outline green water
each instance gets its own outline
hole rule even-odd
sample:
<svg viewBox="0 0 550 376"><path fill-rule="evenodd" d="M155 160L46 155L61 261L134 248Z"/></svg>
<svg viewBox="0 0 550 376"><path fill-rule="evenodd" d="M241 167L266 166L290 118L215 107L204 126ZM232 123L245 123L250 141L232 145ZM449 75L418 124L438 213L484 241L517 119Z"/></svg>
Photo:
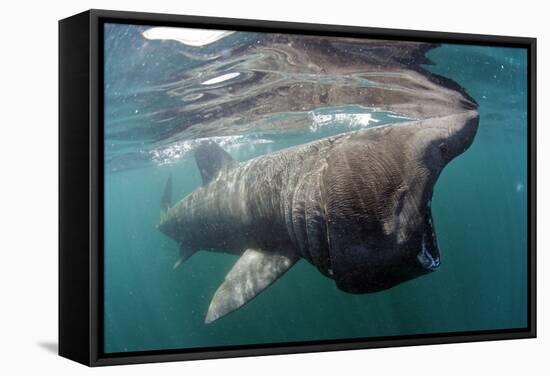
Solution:
<svg viewBox="0 0 550 376"><path fill-rule="evenodd" d="M525 50L470 46L444 45L427 54L435 64L427 69L457 81L479 104L480 122L479 130L471 148L445 168L435 187L432 208L443 263L438 271L375 294L353 295L338 290L333 281L321 275L317 269L305 261L301 261L273 285L240 309L211 324L203 323L212 296L237 258L231 255L199 252L177 270L171 269L178 256L176 243L156 230L159 219L159 201L166 178L171 172L174 178L174 196L179 200L201 185L200 175L193 159L185 157L168 164L145 163L139 167L105 174L104 283L104 349L106 353L115 352L193 348L233 345L287 342L518 328L527 327L527 120L526 116L527 64ZM281 133L269 143L235 145L229 151L237 159L244 160L319 137L308 133ZM111 108L124 104L108 103Z"/></svg>

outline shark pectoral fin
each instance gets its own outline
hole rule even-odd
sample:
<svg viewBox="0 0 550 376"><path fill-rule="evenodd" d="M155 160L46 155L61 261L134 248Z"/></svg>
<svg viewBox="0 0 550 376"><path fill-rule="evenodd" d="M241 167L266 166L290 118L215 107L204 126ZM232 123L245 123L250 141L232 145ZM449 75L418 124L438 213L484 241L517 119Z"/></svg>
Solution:
<svg viewBox="0 0 550 376"><path fill-rule="evenodd" d="M220 146L214 142L208 142L197 147L195 151L195 159L203 181L203 185L207 184L215 178L223 168L231 166L237 162L224 150Z"/></svg>
<svg viewBox="0 0 550 376"><path fill-rule="evenodd" d="M170 174L165 184L165 186L162 197L161 196L160 208L161 214L160 212L161 221L162 223L162 221L166 215L167 210L168 211L172 204L172 175Z"/></svg>
<svg viewBox="0 0 550 376"><path fill-rule="evenodd" d="M210 304L206 318L205 323L210 323L227 314L239 308L251 300L269 286L294 265L298 259L297 255L280 253L269 253L265 251L257 249L247 249L242 255L226 276L224 282L217 290Z"/></svg>
<svg viewBox="0 0 550 376"><path fill-rule="evenodd" d="M179 267L193 255L196 252L191 250L180 245L180 256L174 265L173 264L173 269L177 269Z"/></svg>

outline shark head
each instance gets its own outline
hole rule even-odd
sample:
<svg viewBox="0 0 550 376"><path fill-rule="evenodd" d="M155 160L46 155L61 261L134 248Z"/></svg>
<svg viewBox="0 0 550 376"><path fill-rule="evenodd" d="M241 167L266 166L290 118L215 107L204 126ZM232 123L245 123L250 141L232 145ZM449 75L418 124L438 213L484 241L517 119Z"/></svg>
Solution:
<svg viewBox="0 0 550 376"><path fill-rule="evenodd" d="M476 111L468 111L460 114L363 131L339 140L334 149L334 158L329 158L325 181L326 217L331 268L328 273L342 290L354 293L365 293L383 290L405 281L437 270L440 264L440 254L431 209L433 190L438 177L445 166L452 160L464 152L472 143L478 128L478 116Z"/></svg>

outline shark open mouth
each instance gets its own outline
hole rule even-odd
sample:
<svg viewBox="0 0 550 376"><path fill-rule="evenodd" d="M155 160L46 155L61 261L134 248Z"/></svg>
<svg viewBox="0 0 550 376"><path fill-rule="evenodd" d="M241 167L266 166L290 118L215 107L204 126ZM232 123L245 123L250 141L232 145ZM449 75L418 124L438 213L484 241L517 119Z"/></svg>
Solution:
<svg viewBox="0 0 550 376"><path fill-rule="evenodd" d="M429 206L425 217L424 232L423 231L420 250L417 256L417 260L422 267L429 272L437 270L440 265L440 255L435 233L435 229L433 223L431 209Z"/></svg>

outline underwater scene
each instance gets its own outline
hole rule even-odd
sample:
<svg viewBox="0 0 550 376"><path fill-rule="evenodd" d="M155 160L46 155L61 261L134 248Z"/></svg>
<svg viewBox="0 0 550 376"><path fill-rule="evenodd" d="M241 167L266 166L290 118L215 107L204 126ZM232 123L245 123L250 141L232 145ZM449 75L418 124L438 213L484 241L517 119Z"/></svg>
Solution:
<svg viewBox="0 0 550 376"><path fill-rule="evenodd" d="M528 143L527 94L527 49L340 37L178 28L108 23L104 25L104 152L103 349L104 353L212 348L222 346L271 344L526 328L528 324L527 285L527 154Z"/></svg>

